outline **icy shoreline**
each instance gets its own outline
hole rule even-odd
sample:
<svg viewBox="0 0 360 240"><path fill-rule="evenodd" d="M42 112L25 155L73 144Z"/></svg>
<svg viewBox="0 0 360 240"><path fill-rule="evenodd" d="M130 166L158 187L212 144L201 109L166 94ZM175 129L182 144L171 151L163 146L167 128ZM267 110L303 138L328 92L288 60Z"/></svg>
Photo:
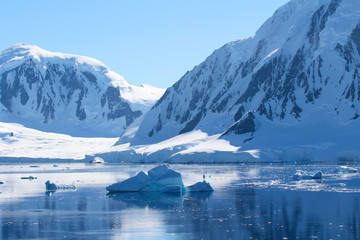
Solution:
<svg viewBox="0 0 360 240"><path fill-rule="evenodd" d="M220 165L243 164L292 164L296 165L301 164L344 164L359 163L360 161L356 160L346 160L346 161L334 159L334 160L320 160L298 161L291 161L267 160L245 161L228 161L224 160L212 161L192 161L186 162L185 160L180 162L160 161L154 161L156 160L148 161L145 160L131 161L132 160L126 161L123 159L113 159L103 158L106 160L106 164L144 164L146 165L164 163L168 164L181 165ZM95 156L88 156L83 159L71 159L49 158L32 158L20 157L22 158L14 157L0 157L0 164L34 164L38 163L42 164L75 163L81 163L90 164L90 162Z"/></svg>

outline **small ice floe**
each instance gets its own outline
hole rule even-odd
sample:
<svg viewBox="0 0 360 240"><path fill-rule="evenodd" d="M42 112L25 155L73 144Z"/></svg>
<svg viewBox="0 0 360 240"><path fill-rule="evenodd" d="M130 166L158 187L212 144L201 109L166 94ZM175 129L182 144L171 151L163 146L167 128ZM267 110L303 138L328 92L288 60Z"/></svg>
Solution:
<svg viewBox="0 0 360 240"><path fill-rule="evenodd" d="M95 157L94 160L90 161L90 163L95 164L101 164L105 163L104 159L103 159L99 157Z"/></svg>
<svg viewBox="0 0 360 240"><path fill-rule="evenodd" d="M4 184L4 181L2 180L0 180L0 184Z"/></svg>
<svg viewBox="0 0 360 240"><path fill-rule="evenodd" d="M214 191L212 187L211 188L210 184L205 181L201 182L199 182L190 186L189 186L185 189L189 192L210 192Z"/></svg>
<svg viewBox="0 0 360 240"><path fill-rule="evenodd" d="M205 181L197 183L186 188L183 183L181 174L177 172L170 169L168 165L161 165L148 171L147 174L144 172L140 172L135 176L118 183L114 183L105 189L111 193L118 192L155 192L168 193L181 194L186 191L193 192L208 192L213 190L209 183L206 183Z"/></svg>
<svg viewBox="0 0 360 240"><path fill-rule="evenodd" d="M346 166L342 166L338 167L335 171L335 173L342 174L351 174L356 173L359 171L355 168Z"/></svg>
<svg viewBox="0 0 360 240"><path fill-rule="evenodd" d="M29 176L27 177L21 177L21 179L33 180L38 178L37 177Z"/></svg>
<svg viewBox="0 0 360 240"><path fill-rule="evenodd" d="M53 183L52 184L49 180L45 182L46 188L46 190L51 191L53 191L61 189L68 190L73 190L77 188L73 185L67 185L61 184L61 185Z"/></svg>
<svg viewBox="0 0 360 240"><path fill-rule="evenodd" d="M35 165L31 165L30 168L37 168L41 166Z"/></svg>
<svg viewBox="0 0 360 240"><path fill-rule="evenodd" d="M54 164L53 167L58 167L58 165L56 164Z"/></svg>
<svg viewBox="0 0 360 240"><path fill-rule="evenodd" d="M323 175L324 174L320 171L319 171L314 174L312 174L302 170L298 170L298 172L297 170L293 177L294 180L301 180L318 179L322 179Z"/></svg>

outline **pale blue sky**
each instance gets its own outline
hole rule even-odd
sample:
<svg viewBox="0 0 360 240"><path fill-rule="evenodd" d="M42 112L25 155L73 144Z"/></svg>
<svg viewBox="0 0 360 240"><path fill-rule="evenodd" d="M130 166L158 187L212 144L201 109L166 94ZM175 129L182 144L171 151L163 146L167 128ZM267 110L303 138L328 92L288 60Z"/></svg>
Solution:
<svg viewBox="0 0 360 240"><path fill-rule="evenodd" d="M289 1L287 0L151 0L42 0L13 0L9 1L0 1L0 28L2 33L0 40L0 51L18 42L36 45L46 50L88 56L100 60L114 71L124 76L127 81L136 85L146 83L165 88L170 86L178 80L184 73L200 63L215 50L228 42L247 37L252 36L264 21L271 16L278 7Z"/></svg>

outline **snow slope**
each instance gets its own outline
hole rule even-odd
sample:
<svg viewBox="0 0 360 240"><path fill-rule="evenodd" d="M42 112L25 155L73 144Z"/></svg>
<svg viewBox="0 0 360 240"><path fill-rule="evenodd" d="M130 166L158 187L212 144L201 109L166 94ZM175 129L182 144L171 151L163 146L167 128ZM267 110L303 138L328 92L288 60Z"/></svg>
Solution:
<svg viewBox="0 0 360 240"><path fill-rule="evenodd" d="M187 73L164 94L148 113L130 126L119 139L118 144L130 142L135 155L139 149L147 149L172 141L179 150L165 148L142 158L152 160L151 155L158 155L160 161L169 161L178 156L179 161L186 161L190 158L224 162L228 159L242 161L241 157L203 150L213 139L226 141L234 149L242 149L233 152L240 153L250 151L259 157L251 159L290 161L315 160L334 160L338 159L359 160L360 143L357 139L359 135L360 95L360 0L293 0L276 11L274 15L263 24L254 37L229 43L217 50L203 62ZM209 136L200 146L195 145L190 149L186 143L178 145L177 139L200 132Z"/></svg>
<svg viewBox="0 0 360 240"><path fill-rule="evenodd" d="M31 158L34 160L45 159L70 160L68 159L77 160L84 159L86 154L92 154L109 149L116 142L117 138L88 138L72 137L68 135L62 134L43 132L25 127L19 124L11 123L0 123L0 160L14 161Z"/></svg>
<svg viewBox="0 0 360 240"><path fill-rule="evenodd" d="M254 37L229 43L217 50L203 62L187 73L176 83L166 91L148 113L135 117L136 110L128 111L128 126L114 146L103 142L105 146L93 149L84 145L84 152L88 151L84 161L92 160L95 154L108 162L169 162L173 163L240 162L360 161L360 143L358 139L360 132L360 0L293 0L276 11L274 15L263 24ZM129 104L141 104L128 96L125 101L126 91L121 92L125 83L119 78L111 76L110 87L118 90L121 94L116 98ZM30 152L36 152L37 139L32 137L34 141L29 144ZM106 102L114 100L113 90L103 98ZM6 110L9 106L7 101L0 101L0 109ZM6 156L26 156L19 148L18 152ZM59 147L67 148L66 152L71 153L71 146L58 144ZM103 108L106 117L117 111L106 112ZM122 105L117 102L103 107ZM8 66L14 63L5 57ZM49 142L58 142L59 135ZM98 70L101 74L110 74L106 71ZM95 70L102 67L93 63ZM73 102L73 113L78 104ZM47 144L43 144L43 149L50 149ZM20 90L12 95L21 96ZM17 146L13 141L8 148ZM47 155L33 154L32 156L39 157ZM17 111L11 111L12 119ZM82 138L70 138L76 142ZM30 141L31 137L23 136ZM9 80L13 76L8 74Z"/></svg>
<svg viewBox="0 0 360 240"><path fill-rule="evenodd" d="M123 77L110 70L101 62L92 58L74 55L50 52L33 45L17 44L0 53L0 116L7 121L19 121L27 126L38 129L85 136L118 136L130 124L145 112L160 98L164 91L149 85L134 86L125 81Z"/></svg>

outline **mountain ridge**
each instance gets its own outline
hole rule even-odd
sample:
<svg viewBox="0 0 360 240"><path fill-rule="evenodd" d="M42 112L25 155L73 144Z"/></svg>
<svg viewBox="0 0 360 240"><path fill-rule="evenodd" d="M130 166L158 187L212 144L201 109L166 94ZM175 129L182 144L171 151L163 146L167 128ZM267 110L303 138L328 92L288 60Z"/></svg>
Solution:
<svg viewBox="0 0 360 240"><path fill-rule="evenodd" d="M144 122L140 127L137 135L139 139L146 138L150 141L156 135L163 135L156 139L165 139L169 136L168 131L175 128L178 132L173 132L172 136L196 129L200 129L212 134L224 131L243 116L247 111L254 111L270 120L291 121L295 123L311 108L311 104L328 104L331 95L335 92L346 92L345 97L338 96L339 100L330 99L335 111L343 111L344 116L342 120L354 118L359 115L360 105L355 102L352 108L343 103L350 98L354 99L360 97L360 91L356 79L358 68L356 64L359 60L357 51L346 51L358 44L358 36L360 32L360 19L355 11L346 15L349 9L360 9L359 3L355 1L325 0L310 1L296 0L288 3L275 12L274 16L267 20L256 33L254 37L229 43L217 50L202 63L186 74L170 88L165 93L145 117ZM348 79L349 85L339 82L341 78ZM332 32L336 30L343 34ZM335 39L331 36L340 36Z"/></svg>
<svg viewBox="0 0 360 240"><path fill-rule="evenodd" d="M253 37L231 42L216 50L200 64L189 71L165 93L146 115L127 129L116 144L120 146L128 141L132 145L129 150L133 155L142 153L141 158L152 160L157 156L164 161L204 161L297 161L318 159L360 159L360 154L357 150L360 146L355 139L360 132L359 114L360 110L360 63L360 2L355 0L292 0L277 10L259 29ZM187 144L175 142L183 135L195 136L198 131L207 135L201 140ZM210 143L226 141L239 151L229 147L222 150L213 145L215 150L200 147ZM141 146L166 145L167 147L156 151L150 150L144 153ZM127 151L118 153L123 158L127 158Z"/></svg>
<svg viewBox="0 0 360 240"><path fill-rule="evenodd" d="M76 131L76 126L85 130L96 131L104 136L115 136L120 133L132 122L148 110L164 91L148 85L144 85L139 87L129 84L123 77L107 68L104 64L97 60L92 58L75 55L49 52L33 45L17 44L0 53L0 101L3 107L2 115L21 117L35 123L36 127L44 127L53 131L57 131L63 122L65 127ZM55 125L52 129L49 125Z"/></svg>

